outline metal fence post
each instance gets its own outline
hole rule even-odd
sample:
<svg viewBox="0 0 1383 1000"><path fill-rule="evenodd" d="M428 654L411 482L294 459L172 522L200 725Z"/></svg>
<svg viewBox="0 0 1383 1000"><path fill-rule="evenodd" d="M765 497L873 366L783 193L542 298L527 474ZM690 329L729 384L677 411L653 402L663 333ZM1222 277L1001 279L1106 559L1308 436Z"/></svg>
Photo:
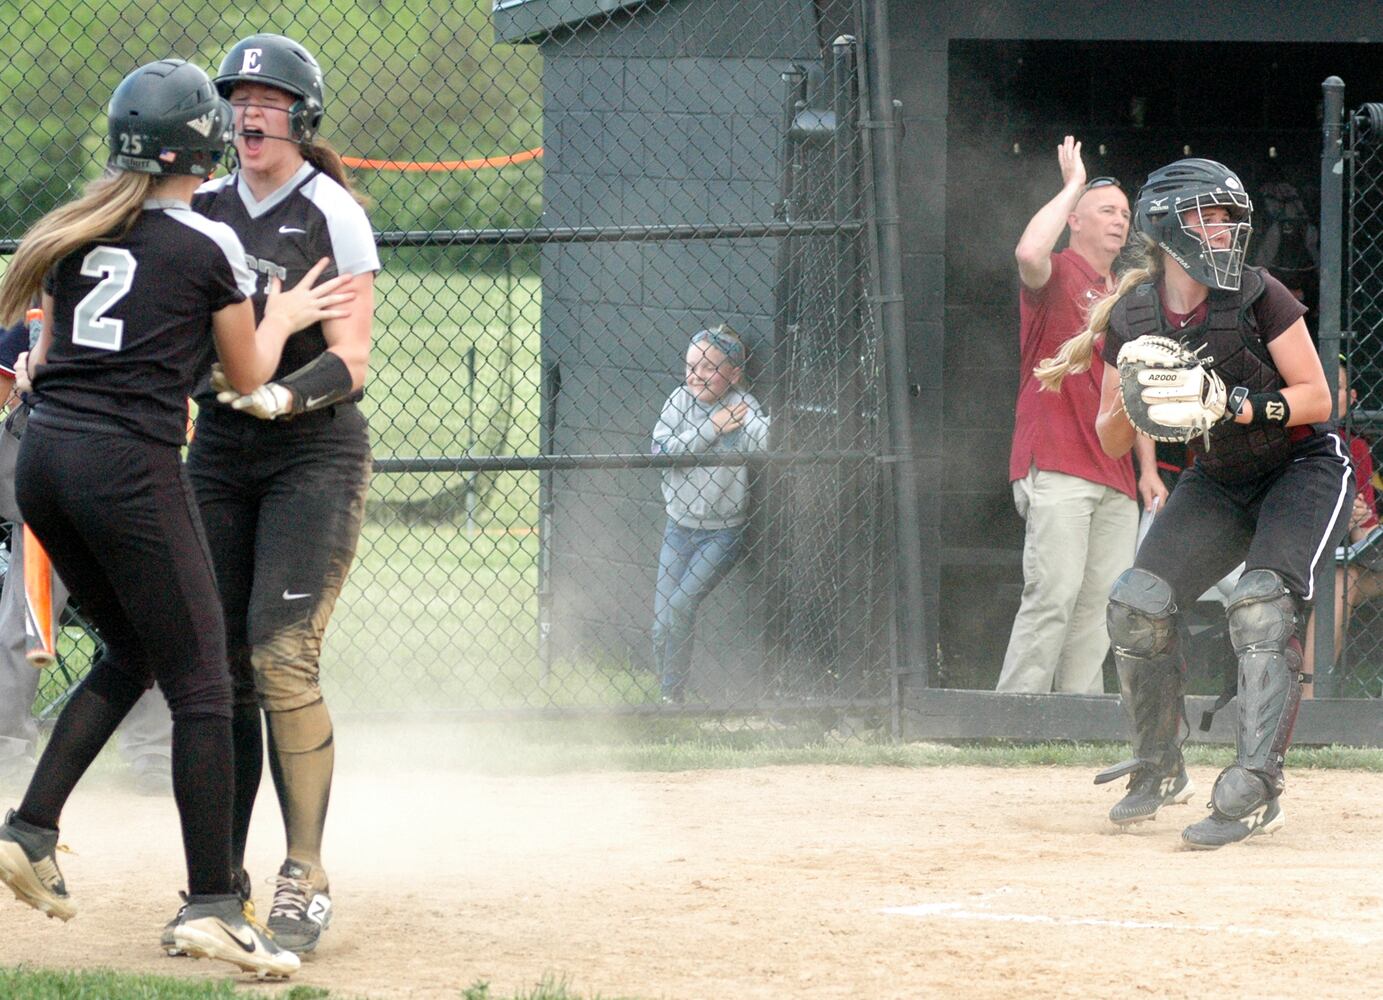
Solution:
<svg viewBox="0 0 1383 1000"><path fill-rule="evenodd" d="M869 113L873 129L872 183L878 251L878 308L884 343L890 442L896 460L893 472L898 578L896 586L899 647L898 673L926 681L928 647L922 577L921 519L916 460L910 415L912 407L902 292L900 219L895 105L891 95L887 0L868 0L864 5L863 53L869 87ZM895 730L899 721L901 690L896 681L893 687Z"/></svg>
<svg viewBox="0 0 1383 1000"><path fill-rule="evenodd" d="M1341 288L1344 278L1342 270L1343 118L1344 83L1338 76L1329 76L1322 84L1324 103L1321 169L1320 275L1318 343L1320 358L1334 399L1338 387L1339 358L1341 351ZM1315 608L1317 617L1314 639L1315 687L1318 695L1329 696L1335 694L1335 606L1336 574L1332 571L1321 575ZM1345 420L1345 414L1337 414L1338 419Z"/></svg>

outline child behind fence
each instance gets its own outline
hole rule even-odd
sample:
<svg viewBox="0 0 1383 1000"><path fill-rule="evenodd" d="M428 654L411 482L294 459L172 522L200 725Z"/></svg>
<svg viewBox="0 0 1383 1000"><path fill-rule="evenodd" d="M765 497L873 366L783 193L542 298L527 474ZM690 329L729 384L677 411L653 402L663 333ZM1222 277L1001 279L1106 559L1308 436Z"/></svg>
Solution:
<svg viewBox="0 0 1383 1000"><path fill-rule="evenodd" d="M663 700L681 704L686 697L696 613L702 601L729 571L741 554L749 507L749 472L745 466L700 465L665 469L661 486L668 516L661 549L654 601L653 640ZM743 339L725 323L695 333L687 349L684 381L666 400L653 434L653 453L672 455L760 451L767 447L769 421L755 397L741 387L747 355Z"/></svg>

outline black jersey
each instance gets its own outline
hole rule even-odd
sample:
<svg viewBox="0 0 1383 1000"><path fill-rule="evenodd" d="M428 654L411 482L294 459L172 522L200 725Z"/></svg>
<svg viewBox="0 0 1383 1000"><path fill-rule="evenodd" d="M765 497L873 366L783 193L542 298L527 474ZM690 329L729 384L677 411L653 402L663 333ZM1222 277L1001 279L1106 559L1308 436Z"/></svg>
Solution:
<svg viewBox="0 0 1383 1000"><path fill-rule="evenodd" d="M257 320L262 318L270 277L278 277L285 288L294 286L322 256L332 259L321 280L340 274L357 274L378 271L380 264L372 230L364 210L344 188L306 162L289 181L262 201L256 199L239 172L203 184L194 196L193 207L207 217L231 226L244 245L249 266L258 276L253 298ZM300 369L327 349L321 325L314 324L288 338L275 380Z"/></svg>
<svg viewBox="0 0 1383 1000"><path fill-rule="evenodd" d="M91 242L60 260L45 279L44 290L53 297L53 341L34 378L37 411L50 422L73 426L114 423L138 435L178 446L186 441L187 398L197 378L205 373L213 353L212 314L245 299L255 286L240 241L227 226L210 221L177 200L150 199L123 238Z"/></svg>

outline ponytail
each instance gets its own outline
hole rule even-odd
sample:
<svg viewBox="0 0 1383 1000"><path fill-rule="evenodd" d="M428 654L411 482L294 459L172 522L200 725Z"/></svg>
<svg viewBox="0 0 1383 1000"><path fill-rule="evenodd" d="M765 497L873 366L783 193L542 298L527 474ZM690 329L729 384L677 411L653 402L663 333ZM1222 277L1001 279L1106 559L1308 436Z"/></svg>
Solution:
<svg viewBox="0 0 1383 1000"><path fill-rule="evenodd" d="M152 174L120 171L106 174L88 184L80 197L52 211L40 219L23 237L0 286L0 322L9 325L18 321L41 291L44 279L53 266L73 251L100 238L118 239L124 236L139 216L143 204L150 196L159 178Z"/></svg>
<svg viewBox="0 0 1383 1000"><path fill-rule="evenodd" d="M1033 370L1042 390L1058 391L1066 375L1082 373L1090 369L1096 342L1107 332L1111 315L1118 302L1136 286L1156 280L1162 273L1161 259L1154 242L1139 233L1130 253L1133 266L1122 274L1114 291L1096 303L1089 312L1085 328L1062 344L1054 356L1042 360Z"/></svg>
<svg viewBox="0 0 1383 1000"><path fill-rule="evenodd" d="M299 145L299 149L305 160L318 171L328 176L343 188L360 204L368 207L369 203L368 197L357 191L350 178L341 156L330 144L318 138Z"/></svg>

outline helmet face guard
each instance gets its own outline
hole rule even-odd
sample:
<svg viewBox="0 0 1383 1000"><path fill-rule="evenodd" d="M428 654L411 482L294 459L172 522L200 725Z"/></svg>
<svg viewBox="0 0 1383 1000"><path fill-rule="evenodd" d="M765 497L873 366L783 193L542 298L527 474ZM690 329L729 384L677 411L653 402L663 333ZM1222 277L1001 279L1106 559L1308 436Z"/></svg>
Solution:
<svg viewBox="0 0 1383 1000"><path fill-rule="evenodd" d="M1236 174L1218 162L1204 159L1181 160L1153 172L1138 195L1134 223L1195 280L1211 289L1238 291L1252 229L1252 203ZM1229 214L1226 220L1207 219L1207 209L1220 208Z"/></svg>
<svg viewBox="0 0 1383 1000"><path fill-rule="evenodd" d="M1251 203L1246 193L1245 192L1205 194L1177 200L1174 212L1184 238L1178 242L1184 246L1193 243L1199 247L1197 258L1190 263L1180 259L1167 246L1162 246L1195 279L1208 287L1232 291L1239 290L1249 239L1252 233ZM1220 207L1228 209L1230 218L1225 221L1206 221L1205 208Z"/></svg>

